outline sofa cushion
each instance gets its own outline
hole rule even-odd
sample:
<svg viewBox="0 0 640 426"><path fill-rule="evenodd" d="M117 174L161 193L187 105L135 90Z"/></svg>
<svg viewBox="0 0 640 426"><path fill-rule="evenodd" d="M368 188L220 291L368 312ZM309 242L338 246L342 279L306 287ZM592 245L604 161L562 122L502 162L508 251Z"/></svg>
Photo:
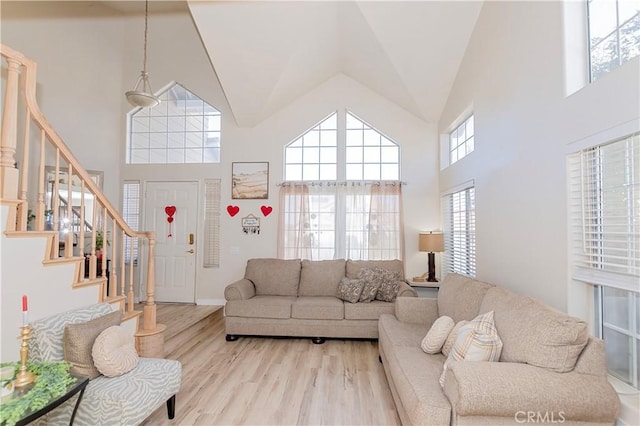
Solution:
<svg viewBox="0 0 640 426"><path fill-rule="evenodd" d="M385 270L381 268L370 268L361 269L356 278L364 281L364 286L359 299L360 302L368 303L374 300L378 291L383 284Z"/></svg>
<svg viewBox="0 0 640 426"><path fill-rule="evenodd" d="M448 335L444 343L442 348L442 352L445 357L448 357L453 346L456 340L457 335L460 328L470 321L462 320L455 324L455 325L451 330Z"/></svg>
<svg viewBox="0 0 640 426"><path fill-rule="evenodd" d="M503 345L495 326L493 316L495 312L491 311L477 317L469 323L461 327L458 332L455 343L444 365L442 373L439 380L440 385L443 387L448 365L452 362L457 361L498 361Z"/></svg>
<svg viewBox="0 0 640 426"><path fill-rule="evenodd" d="M114 312L111 306L107 303L101 303L68 311L33 321L31 324L33 337L29 341L29 356L30 360L38 362L45 361L62 361L64 357L63 342L64 331L67 324L73 324L85 322L108 314Z"/></svg>
<svg viewBox="0 0 640 426"><path fill-rule="evenodd" d="M438 302L438 310L439 316L445 315L451 317L456 323L462 320L471 320L477 316L480 312L486 312L479 309L487 290L493 286L455 273L449 273L440 285L437 298Z"/></svg>
<svg viewBox="0 0 640 426"><path fill-rule="evenodd" d="M302 260L301 265L300 282L298 292L298 296L328 296L335 297L340 280L345 276L345 259L329 260L318 261Z"/></svg>
<svg viewBox="0 0 640 426"><path fill-rule="evenodd" d="M255 285L256 295L293 296L297 296L300 277L301 263L299 259L286 260L280 259L250 259L247 263L245 274L245 278L249 279Z"/></svg>
<svg viewBox="0 0 640 426"><path fill-rule="evenodd" d="M394 315L384 314L380 316L378 324L379 326L379 335L385 334L385 341L389 343L389 345L394 347L399 346L404 346L414 348L419 348L422 339L428 330L428 326L424 324L412 323L407 323L399 321ZM444 363L445 358L442 356L442 363Z"/></svg>
<svg viewBox="0 0 640 426"><path fill-rule="evenodd" d="M361 260L357 261L351 260L347 260L346 265L346 278L356 278L358 275L361 269L370 269L376 267L382 268L388 271L400 273L400 279L404 281L404 266L401 260Z"/></svg>
<svg viewBox="0 0 640 426"><path fill-rule="evenodd" d="M586 322L555 310L531 298L516 294L502 287L494 287L487 292L480 309L485 312L493 309L496 327L504 345L500 360L508 362L521 362L559 372L568 372L574 369L577 360L588 341L588 330Z"/></svg>
<svg viewBox="0 0 640 426"><path fill-rule="evenodd" d="M325 319L341 320L344 319L344 302L334 296L327 297L323 296L300 296L292 305L291 314L291 318L304 319L316 319L320 320Z"/></svg>
<svg viewBox="0 0 640 426"><path fill-rule="evenodd" d="M284 296L257 296L246 300L236 300L228 301L225 306L225 316L230 316L252 318L290 319L291 315L291 306L296 301L296 297Z"/></svg>
<svg viewBox="0 0 640 426"><path fill-rule="evenodd" d="M393 314L395 309L394 304L392 303L375 300L369 303L357 303L353 304L349 303L344 303L345 315L345 319L352 320L378 320L382 314Z"/></svg>
<svg viewBox="0 0 640 426"><path fill-rule="evenodd" d="M99 334L94 343L91 352L95 367L102 374L107 377L114 377L119 376L130 371L136 367L139 361L139 357L135 347L135 340L133 334L128 330L120 326L111 326Z"/></svg>
<svg viewBox="0 0 640 426"><path fill-rule="evenodd" d="M339 299L347 301L351 303L357 303L362 292L364 285L364 280L359 279L355 279L343 278L340 283L338 287L336 295Z"/></svg>
<svg viewBox="0 0 640 426"><path fill-rule="evenodd" d="M455 324L451 318L447 316L442 316L435 321L424 338L421 343L421 347L424 352L430 354L441 352L443 346L450 332L454 328Z"/></svg>
<svg viewBox="0 0 640 426"><path fill-rule="evenodd" d="M176 360L140 358L137 367L131 371L118 377L109 378L101 376L90 382L86 389L74 423L88 425L136 425L141 423L172 396L180 390L182 364ZM61 424L56 422L48 424Z"/></svg>
<svg viewBox="0 0 640 426"><path fill-rule="evenodd" d="M381 285L376 294L375 299L388 302L392 302L396 299L402 280L400 273L396 271L384 271Z"/></svg>
<svg viewBox="0 0 640 426"><path fill-rule="evenodd" d="M71 363L70 373L89 377L90 380L98 377L100 373L94 364L92 356L92 348L96 339L101 332L112 326L121 324L122 312L118 310L98 318L83 323L66 325L63 336L64 360Z"/></svg>

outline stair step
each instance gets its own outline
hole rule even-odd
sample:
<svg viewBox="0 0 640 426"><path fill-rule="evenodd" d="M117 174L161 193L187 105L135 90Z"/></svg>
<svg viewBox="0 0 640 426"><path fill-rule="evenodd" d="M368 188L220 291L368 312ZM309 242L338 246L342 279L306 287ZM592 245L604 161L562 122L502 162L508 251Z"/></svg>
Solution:
<svg viewBox="0 0 640 426"><path fill-rule="evenodd" d="M103 277L97 277L94 279L84 279L81 281L76 283L71 287L76 288L80 288L98 285L106 284L107 280L107 278Z"/></svg>
<svg viewBox="0 0 640 426"><path fill-rule="evenodd" d="M133 318L138 317L138 322L139 320L139 319L142 315L143 312L142 311L134 310L135 311L128 312L124 312L122 319L122 322L129 320Z"/></svg>
<svg viewBox="0 0 640 426"><path fill-rule="evenodd" d="M70 257L59 257L57 258L44 260L43 263L46 266L65 264L72 263L78 263L79 265L79 262L83 261L84 257L78 256L74 256Z"/></svg>
<svg viewBox="0 0 640 426"><path fill-rule="evenodd" d="M26 238L47 237L52 237L56 235L56 231L14 231L6 230L5 235L9 238Z"/></svg>

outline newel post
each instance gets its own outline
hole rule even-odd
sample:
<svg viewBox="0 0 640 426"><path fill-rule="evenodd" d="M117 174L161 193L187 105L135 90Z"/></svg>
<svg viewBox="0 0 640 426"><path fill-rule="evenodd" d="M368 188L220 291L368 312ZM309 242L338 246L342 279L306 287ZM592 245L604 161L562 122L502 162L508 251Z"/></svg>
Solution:
<svg viewBox="0 0 640 426"><path fill-rule="evenodd" d="M143 308L143 327L136 334L138 349L140 356L152 358L164 358L164 331L167 327L162 324L157 324L156 319L155 288L155 233L148 231L147 236L149 245L148 249L146 295L147 299Z"/></svg>
<svg viewBox="0 0 640 426"><path fill-rule="evenodd" d="M149 233L148 243L149 242L147 265L147 278L146 289L147 295L146 302L143 309L143 328L146 330L152 330L156 328L156 316L155 293L155 233Z"/></svg>
<svg viewBox="0 0 640 426"><path fill-rule="evenodd" d="M17 199L18 191L19 172L16 166L15 156L17 143L17 114L18 102L20 62L13 58L7 57L7 62L8 66L5 95L2 119L2 129L0 137L0 198L5 199Z"/></svg>

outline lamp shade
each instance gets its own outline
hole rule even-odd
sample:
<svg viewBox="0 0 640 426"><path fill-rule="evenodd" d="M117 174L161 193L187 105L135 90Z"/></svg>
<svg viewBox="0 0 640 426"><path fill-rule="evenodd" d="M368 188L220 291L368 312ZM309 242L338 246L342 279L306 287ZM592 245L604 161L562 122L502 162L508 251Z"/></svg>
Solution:
<svg viewBox="0 0 640 426"><path fill-rule="evenodd" d="M424 252L444 252L444 237L442 233L420 233L419 236L419 251Z"/></svg>

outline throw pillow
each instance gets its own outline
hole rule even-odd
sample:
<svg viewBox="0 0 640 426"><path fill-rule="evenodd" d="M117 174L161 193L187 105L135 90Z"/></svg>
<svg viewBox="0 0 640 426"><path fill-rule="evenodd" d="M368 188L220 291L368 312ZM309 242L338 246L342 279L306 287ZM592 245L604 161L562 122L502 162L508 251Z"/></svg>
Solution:
<svg viewBox="0 0 640 426"><path fill-rule="evenodd" d="M449 333L444 344L442 348L442 352L445 357L448 357L455 342L459 329L464 325L470 322L466 320L462 320L457 323L456 324Z"/></svg>
<svg viewBox="0 0 640 426"><path fill-rule="evenodd" d="M444 365L439 384L443 387L448 364L453 361L498 361L501 353L503 344L498 335L494 320L494 311L490 311L475 318L469 323L460 328L454 345Z"/></svg>
<svg viewBox="0 0 640 426"><path fill-rule="evenodd" d="M370 302L374 300L378 291L382 284L384 277L385 270L381 268L368 268L364 269L361 269L356 278L364 281L364 286L359 299L360 302Z"/></svg>
<svg viewBox="0 0 640 426"><path fill-rule="evenodd" d="M134 336L131 332L120 326L111 326L100 333L93 344L92 353L94 364L98 371L107 377L115 377L126 373L132 370L137 366L139 359L135 346Z"/></svg>
<svg viewBox="0 0 640 426"><path fill-rule="evenodd" d="M358 279L349 279L345 277L340 282L337 292L337 296L338 298L351 303L355 303L358 302L364 286L364 280Z"/></svg>
<svg viewBox="0 0 640 426"><path fill-rule="evenodd" d="M440 316L433 324L422 341L421 343L421 347L424 352L430 354L435 354L440 352L449 334L455 325L454 320L447 316Z"/></svg>
<svg viewBox="0 0 640 426"><path fill-rule="evenodd" d="M94 364L91 352L95 340L102 331L112 326L120 324L122 314L119 310L84 323L72 324L66 325L63 336L63 353L64 360L72 364L70 369L70 373L89 377L89 379L94 379L100 375Z"/></svg>
<svg viewBox="0 0 640 426"><path fill-rule="evenodd" d="M384 270L383 274L382 283L376 295L376 300L379 300L389 302L393 302L395 299L399 290L400 284L402 280L400 272L393 272Z"/></svg>

